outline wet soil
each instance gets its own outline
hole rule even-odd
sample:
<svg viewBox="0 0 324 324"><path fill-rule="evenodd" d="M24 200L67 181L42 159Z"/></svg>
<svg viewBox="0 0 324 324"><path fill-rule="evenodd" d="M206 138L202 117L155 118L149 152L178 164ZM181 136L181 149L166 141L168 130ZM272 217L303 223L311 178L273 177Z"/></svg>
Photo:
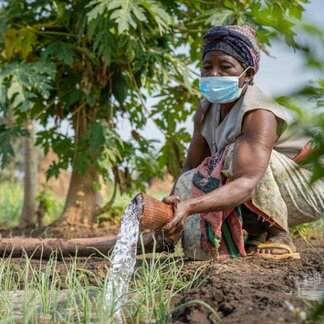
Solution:
<svg viewBox="0 0 324 324"><path fill-rule="evenodd" d="M301 260L271 260L258 257L250 257L220 260L206 263L202 262L185 262L184 271L189 274L204 266L204 272L197 282L196 288L176 296L174 303L174 308L189 301L199 300L208 304L217 312L223 323L305 323L305 319L312 309L316 306L317 302L304 299L298 296L297 289L298 282L309 277L320 276L324 279L324 240L312 238L306 242L302 239L296 239L295 244L301 255ZM40 237L91 237L117 233L117 226L112 228L111 224L103 224L92 227L78 227L74 229L62 227L53 227L34 230L28 232L6 231L0 231L1 237L10 237L18 235ZM194 304L173 313L168 323L211 323L216 322L212 314L203 306ZM104 280L109 266L107 259L95 257L79 258L77 268L88 276L88 282L92 285L96 285L97 280ZM58 262L56 266L57 273L61 276L65 276L69 260L64 262ZM25 265L25 259L12 259L12 265L23 270ZM47 261L41 262L37 260L31 260L31 264L36 268L46 267ZM66 289L65 282L61 280L61 289ZM190 280L190 276L185 276L182 280Z"/></svg>
<svg viewBox="0 0 324 324"><path fill-rule="evenodd" d="M213 263L200 286L185 293L177 303L180 304L197 299L206 302L217 311L223 323L304 323L308 313L316 306L317 302L303 299L298 296L297 291L298 282L306 278L319 277L324 277L324 240L309 239L307 243L301 239L296 239L295 243L301 255L301 260L271 260L258 257L249 257L223 260ZM213 317L204 307L195 305L179 311L173 315L172 323L213 323ZM187 263L188 269L199 267L199 263Z"/></svg>

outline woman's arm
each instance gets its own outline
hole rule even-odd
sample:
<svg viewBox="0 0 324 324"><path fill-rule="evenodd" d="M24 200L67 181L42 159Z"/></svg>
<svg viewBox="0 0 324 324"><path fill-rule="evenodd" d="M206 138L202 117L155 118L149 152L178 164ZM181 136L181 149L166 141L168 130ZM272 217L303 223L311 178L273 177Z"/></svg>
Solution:
<svg viewBox="0 0 324 324"><path fill-rule="evenodd" d="M244 119L242 129L242 134L235 142L233 161L233 172L234 180L228 183L203 196L183 201L178 203L174 219L164 228L171 231L179 228L179 223L183 224L187 216L192 214L199 213L223 210L240 205L243 202L250 199L256 186L262 178L269 163L273 146L277 139L277 121L275 116L270 111L258 109L247 113Z"/></svg>

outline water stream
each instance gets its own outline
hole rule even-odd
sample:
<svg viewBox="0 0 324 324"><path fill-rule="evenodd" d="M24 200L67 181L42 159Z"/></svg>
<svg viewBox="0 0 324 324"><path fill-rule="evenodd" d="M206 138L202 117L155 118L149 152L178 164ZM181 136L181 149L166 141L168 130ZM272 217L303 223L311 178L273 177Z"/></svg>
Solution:
<svg viewBox="0 0 324 324"><path fill-rule="evenodd" d="M135 267L136 260L137 244L139 233L139 217L142 213L142 204L137 199L133 199L126 209L126 210L122 219L120 230L117 236L117 240L111 256L111 262L112 262L108 278L106 285L104 306L109 316L113 317L116 323L123 323L122 306L127 298L129 282Z"/></svg>

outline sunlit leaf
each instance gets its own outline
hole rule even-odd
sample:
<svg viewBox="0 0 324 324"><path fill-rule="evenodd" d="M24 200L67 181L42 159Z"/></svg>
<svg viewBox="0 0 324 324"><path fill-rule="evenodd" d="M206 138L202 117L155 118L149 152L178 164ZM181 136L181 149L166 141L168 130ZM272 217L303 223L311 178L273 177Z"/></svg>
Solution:
<svg viewBox="0 0 324 324"><path fill-rule="evenodd" d="M49 96L55 74L55 66L48 63L37 62L32 64L18 63L14 63L7 66L6 69L0 70L0 78L10 81L7 92L8 99L11 101L14 108L18 108L25 112L33 106L33 100L37 98L36 94L40 94L43 99L47 99Z"/></svg>

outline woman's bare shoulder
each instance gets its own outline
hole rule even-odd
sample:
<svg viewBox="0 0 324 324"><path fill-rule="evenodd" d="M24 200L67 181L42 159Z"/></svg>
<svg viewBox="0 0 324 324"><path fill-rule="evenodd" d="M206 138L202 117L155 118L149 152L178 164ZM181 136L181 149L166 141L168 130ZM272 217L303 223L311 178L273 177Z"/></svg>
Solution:
<svg viewBox="0 0 324 324"><path fill-rule="evenodd" d="M278 122L276 116L270 111L260 108L261 109L256 109L245 114L244 119L242 125L242 134L251 138L258 139L256 138L262 139L266 138L271 141L278 138Z"/></svg>

